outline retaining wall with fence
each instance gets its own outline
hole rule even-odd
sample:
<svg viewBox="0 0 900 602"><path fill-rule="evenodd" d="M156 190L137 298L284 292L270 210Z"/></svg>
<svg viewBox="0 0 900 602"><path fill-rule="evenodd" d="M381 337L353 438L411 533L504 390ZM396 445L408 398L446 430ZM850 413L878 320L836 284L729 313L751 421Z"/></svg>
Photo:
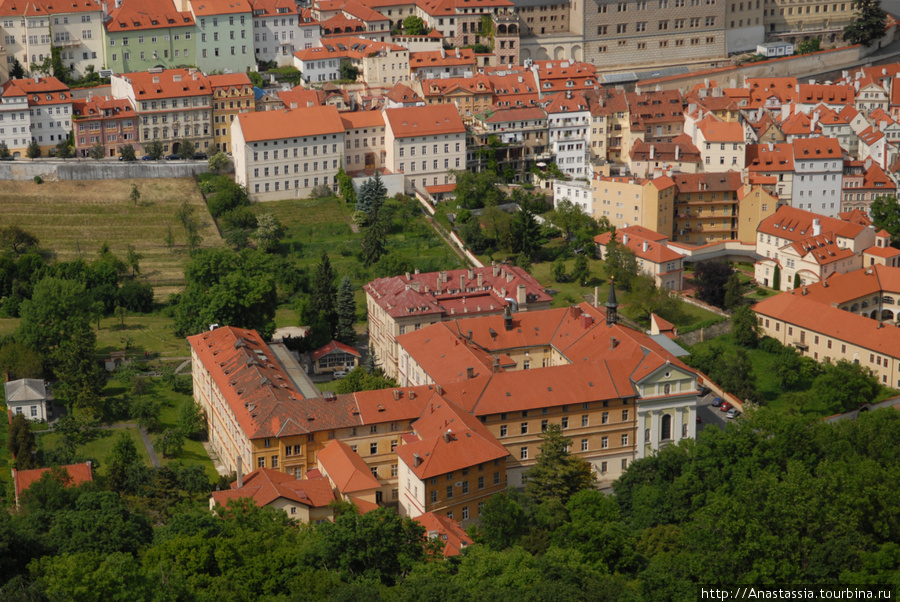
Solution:
<svg viewBox="0 0 900 602"><path fill-rule="evenodd" d="M21 160L0 162L0 180L32 180L37 176L46 181L71 180L143 179L148 178L177 178L194 177L210 170L206 161L183 162L165 162L153 161L121 162L71 159L73 160Z"/></svg>

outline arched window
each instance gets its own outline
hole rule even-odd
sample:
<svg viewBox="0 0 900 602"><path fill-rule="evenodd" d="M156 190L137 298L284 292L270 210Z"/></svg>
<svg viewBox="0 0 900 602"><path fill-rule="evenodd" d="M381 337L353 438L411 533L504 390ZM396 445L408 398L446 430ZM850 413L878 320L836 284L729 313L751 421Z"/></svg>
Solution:
<svg viewBox="0 0 900 602"><path fill-rule="evenodd" d="M883 296L882 300L883 304L891 304L891 305L895 304L895 301L893 297L889 296Z"/></svg>
<svg viewBox="0 0 900 602"><path fill-rule="evenodd" d="M645 443L649 443L651 439L650 433L651 433L650 429L648 428L646 428L644 433L645 435L645 439L644 437Z"/></svg>
<svg viewBox="0 0 900 602"><path fill-rule="evenodd" d="M661 440L668 440L672 438L671 425L671 415L666 414L661 417Z"/></svg>
<svg viewBox="0 0 900 602"><path fill-rule="evenodd" d="M668 384L664 384L664 395L669 395L671 390L671 385L667 383Z"/></svg>
<svg viewBox="0 0 900 602"><path fill-rule="evenodd" d="M868 308L869 304L869 302L867 301L863 301L861 305L861 306L863 309Z"/></svg>

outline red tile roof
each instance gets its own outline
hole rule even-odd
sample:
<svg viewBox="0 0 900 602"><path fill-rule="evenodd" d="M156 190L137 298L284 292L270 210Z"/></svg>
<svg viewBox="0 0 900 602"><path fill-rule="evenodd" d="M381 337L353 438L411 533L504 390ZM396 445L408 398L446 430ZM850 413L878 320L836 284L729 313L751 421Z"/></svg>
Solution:
<svg viewBox="0 0 900 602"><path fill-rule="evenodd" d="M293 56L302 61L310 61L331 58L349 58L362 59L375 52L407 52L406 48L395 44L387 43L350 36L332 37L321 41L321 46L298 50Z"/></svg>
<svg viewBox="0 0 900 602"><path fill-rule="evenodd" d="M88 12L98 12L102 10L101 4L92 0L4 0L0 6L0 16L17 16L30 17L47 16L55 14L64 14Z"/></svg>
<svg viewBox="0 0 900 602"><path fill-rule="evenodd" d="M624 245L634 253L636 257L657 264L683 259L685 256L673 250L666 245L666 237L650 230L634 226L616 230L616 240L622 244L627 235L629 240ZM608 245L612 237L611 231L594 237L596 243L604 246Z"/></svg>
<svg viewBox="0 0 900 602"><path fill-rule="evenodd" d="M55 77L41 77L39 78L13 79L6 81L3 85L3 96L16 96L27 95L28 105L46 105L71 103L73 99L68 86Z"/></svg>
<svg viewBox="0 0 900 602"><path fill-rule="evenodd" d="M395 451L398 456L418 478L423 480L498 459L507 457L509 453L476 417L435 394L421 418L412 425L420 440L396 446Z"/></svg>
<svg viewBox="0 0 900 602"><path fill-rule="evenodd" d="M632 161L652 161L663 163L697 163L701 161L700 151L693 143L690 137L685 134L681 134L669 142L663 142L647 143L638 137L632 145L629 155ZM653 159L650 158L651 148L654 155Z"/></svg>
<svg viewBox="0 0 900 602"><path fill-rule="evenodd" d="M454 51L430 51L410 52L409 62L410 70L415 69L433 67L440 67L463 66L468 65L475 66L475 56L474 51L470 48L456 49L459 53L459 58Z"/></svg>
<svg viewBox="0 0 900 602"><path fill-rule="evenodd" d="M237 480L231 484L231 490L212 492L212 497L218 505L226 506L229 500L252 498L258 507L263 507L281 498L293 501L309 507L325 507L334 501L335 497L328 479L321 476L298 480L291 475L273 469L259 468L244 477L243 487L238 488Z"/></svg>
<svg viewBox="0 0 900 602"><path fill-rule="evenodd" d="M338 440L330 440L317 454L316 458L323 471L331 480L342 495L379 488L379 483L363 459L346 444Z"/></svg>
<svg viewBox="0 0 900 602"><path fill-rule="evenodd" d="M326 402L320 399L307 400L294 387L269 348L255 331L223 326L213 331L187 337L190 345L210 374L243 431L251 439L295 435L360 424L353 396L338 396L336 400Z"/></svg>
<svg viewBox="0 0 900 602"><path fill-rule="evenodd" d="M253 8L248 0L199 0L190 2L191 8L196 16L207 16L222 15L242 13L251 13Z"/></svg>
<svg viewBox="0 0 900 602"><path fill-rule="evenodd" d="M691 174L672 174L671 178L676 184L678 193L689 193L709 191L712 192L735 192L741 188L743 184L740 172L732 171L726 172L715 172Z"/></svg>
<svg viewBox="0 0 900 602"><path fill-rule="evenodd" d="M212 95L212 90L208 78L201 73L194 69L169 69L158 72L134 72L120 75L130 83L133 88L136 102L161 99Z"/></svg>
<svg viewBox="0 0 900 602"><path fill-rule="evenodd" d="M43 474L53 469L49 467L18 471L13 469L14 486L16 499L35 482L39 480ZM65 482L65 486L76 486L86 482L94 481L90 462L83 463L60 466L68 473L69 479Z"/></svg>
<svg viewBox="0 0 900 602"><path fill-rule="evenodd" d="M350 130L363 128L384 127L384 119L381 111L353 111L351 112L341 112L340 117L346 130Z"/></svg>
<svg viewBox="0 0 900 602"><path fill-rule="evenodd" d="M404 84L399 82L384 96L389 100L399 103L412 103L421 102L422 98L410 88Z"/></svg>
<svg viewBox="0 0 900 602"><path fill-rule="evenodd" d="M94 96L86 99L72 99L73 107L73 116L78 120L104 120L120 118L133 118L135 114L133 108L128 99L107 99L104 97Z"/></svg>
<svg viewBox="0 0 900 602"><path fill-rule="evenodd" d="M223 88L247 86L252 86L249 76L245 73L234 73L232 74L213 74L207 76L210 86L214 90L218 88Z"/></svg>
<svg viewBox="0 0 900 602"><path fill-rule="evenodd" d="M252 3L253 12L255 18L262 18L285 14L292 15L299 14L297 4L291 0L254 0ZM309 18L309 9L302 9L304 15ZM317 23L310 19L311 21L301 22L300 25L313 23Z"/></svg>
<svg viewBox="0 0 900 602"><path fill-rule="evenodd" d="M506 123L520 121L533 121L546 120L547 115L543 109L536 107L521 108L513 107L508 108L501 108L485 113L486 118L484 119L485 123Z"/></svg>
<svg viewBox="0 0 900 602"><path fill-rule="evenodd" d="M784 205L779 207L775 213L765 218L757 228L757 232L771 235L794 242L803 240L813 235L813 221L818 219L822 233L833 232L836 236L852 239L864 230L867 226L852 223Z"/></svg>
<svg viewBox="0 0 900 602"><path fill-rule="evenodd" d="M122 32L175 27L193 27L195 23L193 15L188 11L178 11L172 0L141 0L140 5L136 2L123 2L121 6L110 11L109 18L104 25L108 32Z"/></svg>
<svg viewBox="0 0 900 602"><path fill-rule="evenodd" d="M751 145L749 143L746 147L746 163L749 171L768 172L793 172L794 168L794 158L792 145L788 143L773 144L772 143Z"/></svg>
<svg viewBox="0 0 900 602"><path fill-rule="evenodd" d="M238 114L238 120L246 142L251 142L344 133L344 124L336 107L329 105L327 106L307 107L281 111L262 111Z"/></svg>
<svg viewBox="0 0 900 602"><path fill-rule="evenodd" d="M310 356L312 361L316 361L322 357L336 351L350 354L360 358L360 353L352 347L338 341L332 340L327 344L312 352Z"/></svg>
<svg viewBox="0 0 900 602"><path fill-rule="evenodd" d="M793 147L794 161L803 160L818 160L837 159L842 158L842 151L839 142L836 138L824 137L816 138L802 138L796 139L791 143Z"/></svg>
<svg viewBox="0 0 900 602"><path fill-rule="evenodd" d="M463 548L473 544L473 541L456 521L445 516L432 512L428 512L413 519L425 527L427 537L441 540L444 544L443 551L444 557L458 556Z"/></svg>
<svg viewBox="0 0 900 602"><path fill-rule="evenodd" d="M465 127L455 105L449 104L417 107L409 107L385 109L384 113L393 133L394 138L407 138L436 135L465 133Z"/></svg>

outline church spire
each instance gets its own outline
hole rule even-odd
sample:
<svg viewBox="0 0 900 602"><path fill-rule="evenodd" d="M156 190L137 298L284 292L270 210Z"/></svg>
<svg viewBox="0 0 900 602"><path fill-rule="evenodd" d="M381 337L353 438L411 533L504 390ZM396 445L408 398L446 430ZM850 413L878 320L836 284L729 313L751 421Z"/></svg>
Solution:
<svg viewBox="0 0 900 602"><path fill-rule="evenodd" d="M610 286L608 298L605 305L606 309L606 323L610 326L617 323L617 310L618 304L616 299L614 278L610 278Z"/></svg>

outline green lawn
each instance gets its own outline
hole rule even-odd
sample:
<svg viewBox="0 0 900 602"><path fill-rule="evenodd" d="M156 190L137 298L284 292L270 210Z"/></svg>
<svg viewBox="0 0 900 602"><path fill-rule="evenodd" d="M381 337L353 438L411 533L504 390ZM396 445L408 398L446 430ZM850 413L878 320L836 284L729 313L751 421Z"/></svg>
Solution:
<svg viewBox="0 0 900 602"><path fill-rule="evenodd" d="M827 416L833 413L830 409L825 407L815 400L808 406L801 408L794 406L791 402L789 393L781 389L773 375L773 369L777 356L758 349L745 349L752 364L758 390L765 401L767 406L777 411L786 413L792 411L796 411L816 416ZM713 344L722 345L727 351L737 346L731 334L720 336L710 340L699 343L693 347L703 348ZM884 388L881 393L873 402L882 401L900 395L900 391Z"/></svg>
<svg viewBox="0 0 900 602"><path fill-rule="evenodd" d="M145 465L150 466L149 456L137 428L130 428L115 428L101 429L95 439L79 447L76 451L81 455L93 458L99 461L100 466L94 468L96 474L106 474L106 459L121 431L126 431L133 440L139 455ZM47 451L53 449L58 445L61 435L51 432L36 434L39 446Z"/></svg>
<svg viewBox="0 0 900 602"><path fill-rule="evenodd" d="M133 314L125 317L123 329L118 318L112 317L103 318L100 322L100 330L96 329L97 323L93 322L97 338L97 354L106 358L110 352L126 350L124 339L129 339L127 352L130 357L143 357L146 352L165 358L190 356L189 346L185 338L174 336L172 319L160 312L147 314ZM0 337L13 333L18 326L19 318L1 318L0 323Z"/></svg>
<svg viewBox="0 0 900 602"><path fill-rule="evenodd" d="M300 269L305 269L311 276L323 253L327 251L331 263L339 279L349 275L355 287L359 321L365 321L365 296L361 287L377 276L374 268L364 268L360 255L363 233L354 231L352 218L354 207L337 197L318 199L294 199L253 204L254 213L273 213L285 228L285 235L281 244L281 252L296 260ZM409 268L419 268L422 272L463 267L462 261L434 232L417 204L405 214L397 201L388 198L384 206L395 218L389 232L386 245L390 256L407 263ZM298 318L292 309L280 308L275 321L280 326L298 325Z"/></svg>

